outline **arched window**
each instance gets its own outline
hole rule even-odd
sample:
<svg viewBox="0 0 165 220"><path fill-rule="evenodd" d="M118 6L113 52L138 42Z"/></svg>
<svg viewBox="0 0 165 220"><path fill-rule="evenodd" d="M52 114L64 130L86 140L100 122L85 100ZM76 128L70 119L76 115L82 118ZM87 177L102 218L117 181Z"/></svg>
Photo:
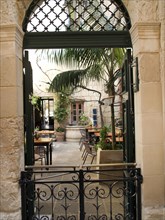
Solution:
<svg viewBox="0 0 165 220"><path fill-rule="evenodd" d="M25 33L24 44L24 48L43 48L43 43L45 46L45 48L53 48L51 47L59 48L72 46L73 47L81 47L88 46L93 47L97 46L97 42L102 38L102 46L104 47L108 46L115 47L131 47L131 41L129 31L131 24L130 19L127 11L121 0L34 0L30 5L26 13L25 18L23 22L23 30ZM34 37L29 40L32 35ZM45 39L49 36L49 40ZM96 36L94 41L93 36ZM117 34L119 37L115 38ZM65 37L63 36L65 31Z"/></svg>
<svg viewBox="0 0 165 220"><path fill-rule="evenodd" d="M131 25L129 17L127 12L122 2L118 0L89 0L91 1L83 0L41 0L39 1L33 1L30 6L28 11L27 11L25 19L23 25L23 30L26 32L47 32L70 31L110 31L129 30Z"/></svg>

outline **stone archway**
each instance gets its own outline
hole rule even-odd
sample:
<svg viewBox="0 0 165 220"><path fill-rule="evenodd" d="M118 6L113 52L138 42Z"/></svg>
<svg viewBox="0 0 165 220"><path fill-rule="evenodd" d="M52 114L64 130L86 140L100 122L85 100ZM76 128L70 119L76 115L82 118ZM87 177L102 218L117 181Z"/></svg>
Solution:
<svg viewBox="0 0 165 220"><path fill-rule="evenodd" d="M139 146L137 150L137 162L142 168L145 173L145 178L143 190L145 193L143 197L145 207L152 206L162 207L165 199L161 196L164 194L164 184L163 180L164 176L162 167L163 161L163 140L164 140L162 124L163 120L162 113L162 99L161 84L159 80L154 82L149 76L154 76L155 70L152 66L157 66L160 71L158 75L161 74L164 78L164 48L162 43L162 51L160 54L160 42L164 43L164 24L163 19L164 1L145 1L145 8L137 2L129 1L125 1L133 22L133 26L130 30L134 49L134 55L139 57L140 70L145 77L145 72L148 73L148 77L143 82L145 86L136 97L136 102L137 110L136 114L138 127L137 133L137 143ZM1 207L0 211L3 219L11 218L12 219L20 219L20 191L18 186L18 182L20 170L24 168L23 155L23 125L22 121L23 117L22 108L22 85L21 81L22 77L22 47L23 33L20 27L22 17L27 5L30 5L30 0L17 1L17 5L12 1L1 0L3 3L2 8L3 12L1 24L1 52L3 63L1 63L1 67L3 78L1 93L1 101L4 105L1 105L1 122L2 134L1 142L2 146L1 151L3 177L1 179L2 188L5 193L3 197L1 195ZM153 93L152 87L146 87L152 84L150 82L154 83L154 91L158 91L156 98L156 102L151 101L149 106L152 107L153 102L154 104L154 112L149 111L153 108L143 109L140 104L142 96L147 93ZM148 62L143 62L144 58L149 61L152 56L153 62L151 66ZM139 9L140 17L134 12L136 7ZM144 120L146 113L151 120ZM159 116L152 121L155 112ZM153 140L148 138L149 136L157 138ZM9 179L9 173L15 174ZM162 16L158 18L158 10ZM154 13L148 13L148 8ZM143 131L147 132L148 136L144 135ZM155 121L159 129L155 128ZM9 131L12 138L8 138ZM145 128L148 122L149 129ZM146 104L146 98L142 101ZM10 156L7 152L11 152ZM159 55L161 55L161 61ZM147 161L143 161L147 158ZM153 188L153 183L155 183Z"/></svg>
<svg viewBox="0 0 165 220"><path fill-rule="evenodd" d="M130 19L127 11L122 2L123 1L108 1L94 1L88 2L84 1L80 2L74 1L70 4L57 1L40 1L32 2L27 11L25 17L23 24L23 30L25 31L24 42L24 49L43 48L66 48L71 47L76 48L87 47L91 48L96 47L109 47L113 48L118 47L131 47L132 45L129 32L131 25ZM131 105L127 104L125 106L127 114L127 119L125 119L127 128L126 129L125 136L129 136L132 138L126 138L126 145L131 146L129 151L132 151L133 153L126 153L131 156L125 156L127 162L133 162L135 157L134 152L134 122L128 119L128 115L135 111L130 111ZM129 95L128 102L133 102L133 88L131 81L132 77L127 76L128 84L131 84L130 90L124 92L132 93L132 95ZM126 64L128 65L132 58L128 56L130 60ZM133 121L134 115L131 116ZM128 149L124 152L128 152L129 146Z"/></svg>

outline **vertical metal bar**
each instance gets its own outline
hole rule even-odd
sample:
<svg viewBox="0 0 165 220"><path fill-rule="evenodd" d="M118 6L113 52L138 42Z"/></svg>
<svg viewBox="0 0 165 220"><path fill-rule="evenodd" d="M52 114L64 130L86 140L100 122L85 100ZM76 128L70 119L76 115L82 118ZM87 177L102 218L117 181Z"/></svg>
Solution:
<svg viewBox="0 0 165 220"><path fill-rule="evenodd" d="M138 220L142 220L142 213L141 209L142 211L141 196L141 188L142 180L141 169L139 168L137 168L136 173L137 183L137 187L136 185L137 189L136 202L136 219Z"/></svg>
<svg viewBox="0 0 165 220"><path fill-rule="evenodd" d="M30 181L32 176L32 173L30 172L22 171L21 174L20 184L21 186L21 197L22 213L22 220L31 220L34 214L34 200L30 200L28 199L33 197L31 197L33 194L35 185L33 180L33 182Z"/></svg>
<svg viewBox="0 0 165 220"><path fill-rule="evenodd" d="M31 65L28 59L28 51L25 51L24 64L25 71L24 80L24 110L25 118L24 122L25 126L25 137L26 135L25 142L25 147L26 157L25 164L28 165L33 165L34 163L34 151L33 134L34 130L33 117L33 107L30 101L29 100L29 94L30 96L33 92L32 83L32 70Z"/></svg>
<svg viewBox="0 0 165 220"><path fill-rule="evenodd" d="M127 105L128 109L127 114L128 123L127 127L128 131L127 135L128 143L127 141L128 146L127 162L134 162L135 160L135 137L134 118L134 101L133 84L132 66L131 50L129 48L127 51L127 66L128 82L129 86L128 84L128 107Z"/></svg>
<svg viewBox="0 0 165 220"><path fill-rule="evenodd" d="M52 165L52 144L54 143L51 142L49 147L50 153L50 165Z"/></svg>
<svg viewBox="0 0 165 220"><path fill-rule="evenodd" d="M25 182L26 178L26 173L27 172L23 171L21 173L20 185L21 187L21 208L22 216L22 220L27 220L26 213L27 209L26 208L26 186Z"/></svg>
<svg viewBox="0 0 165 220"><path fill-rule="evenodd" d="M81 168L79 171L79 201L80 215L80 220L84 220L85 219L84 204L84 180L83 171Z"/></svg>

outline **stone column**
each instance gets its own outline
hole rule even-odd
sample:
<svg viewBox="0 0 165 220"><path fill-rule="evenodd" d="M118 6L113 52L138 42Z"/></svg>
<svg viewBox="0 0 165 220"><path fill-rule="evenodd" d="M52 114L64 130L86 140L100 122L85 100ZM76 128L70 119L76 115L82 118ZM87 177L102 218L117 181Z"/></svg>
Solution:
<svg viewBox="0 0 165 220"><path fill-rule="evenodd" d="M19 184L20 175L20 171L24 169L24 159L23 128L23 85L22 62L22 48L23 34L21 30L18 26L13 24L9 25L0 25L0 31L1 35L0 42L1 53L0 54L0 69L1 73L0 88L0 152L0 219L7 220L21 220L21 192Z"/></svg>
<svg viewBox="0 0 165 220"><path fill-rule="evenodd" d="M131 31L133 47L133 56L138 57L139 63L140 85L140 90L135 95L135 118L136 140L136 159L137 165L142 168L142 174L144 178L144 181L142 185L142 196L143 214L151 207L163 207L164 203L164 175L163 166L164 162L163 153L163 124L162 101L162 87L161 80L160 57L160 23L155 23L147 22L145 23L137 23L132 27Z"/></svg>

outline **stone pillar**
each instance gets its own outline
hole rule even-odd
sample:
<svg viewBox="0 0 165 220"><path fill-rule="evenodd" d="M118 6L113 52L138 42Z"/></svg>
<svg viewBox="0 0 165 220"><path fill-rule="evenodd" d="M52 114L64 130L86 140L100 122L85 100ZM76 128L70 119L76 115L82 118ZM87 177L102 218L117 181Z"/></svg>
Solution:
<svg viewBox="0 0 165 220"><path fill-rule="evenodd" d="M131 31L133 47L133 56L138 57L139 63L140 85L140 90L135 95L135 118L136 140L136 161L138 166L142 168L142 174L144 178L144 181L142 185L142 198L143 214L151 207L161 207L165 204L164 199L164 172L163 141L163 124L162 101L162 87L161 80L160 57L160 23L155 23L147 22L145 23L137 23L132 27Z"/></svg>
<svg viewBox="0 0 165 220"><path fill-rule="evenodd" d="M0 147L0 204L0 219L7 220L21 220L21 190L19 184L20 175L20 171L24 169L24 159L23 126L23 85L22 62L22 48L23 34L20 28L13 24L11 25L0 25L0 32L1 36L0 41L0 46L1 50L0 57L1 62L0 63L1 78L0 83Z"/></svg>

